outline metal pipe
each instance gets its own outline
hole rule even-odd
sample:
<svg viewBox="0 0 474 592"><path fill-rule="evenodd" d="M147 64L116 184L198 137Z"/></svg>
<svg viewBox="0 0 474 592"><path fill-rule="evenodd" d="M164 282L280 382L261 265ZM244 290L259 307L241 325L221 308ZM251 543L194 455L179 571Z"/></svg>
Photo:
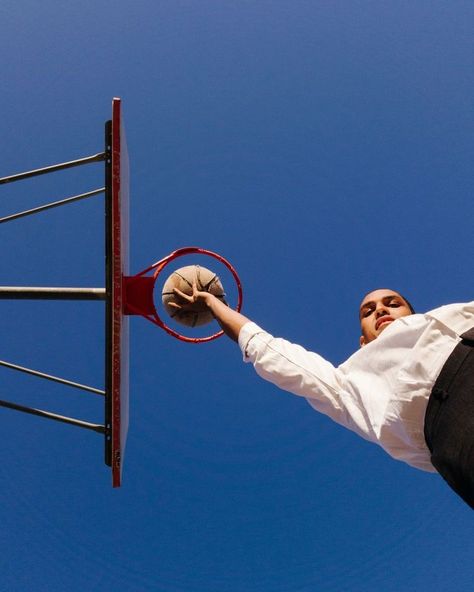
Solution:
<svg viewBox="0 0 474 592"><path fill-rule="evenodd" d="M76 288L54 287L29 287L7 286L0 286L0 300L12 299L15 300L21 299L40 300L106 300L106 292L105 288Z"/></svg>
<svg viewBox="0 0 474 592"><path fill-rule="evenodd" d="M100 194L105 192L105 187L91 191L67 198L41 206L21 212L0 218L0 224L6 222L34 214L63 205L77 201Z"/></svg>
<svg viewBox="0 0 474 592"><path fill-rule="evenodd" d="M9 176L0 178L0 184L4 184L53 172L95 162L102 162L105 158L105 152L101 152L90 156L79 159L45 167Z"/></svg>
<svg viewBox="0 0 474 592"><path fill-rule="evenodd" d="M105 396L105 391L92 387L64 379L24 367L8 362L0 360L0 365L8 368L14 370L26 373L41 378L83 390L89 392Z"/></svg>
<svg viewBox="0 0 474 592"><path fill-rule="evenodd" d="M5 401L0 400L0 407L3 407L53 420L73 425L94 431L103 434L106 432L105 426L71 418L50 412L28 407Z"/></svg>

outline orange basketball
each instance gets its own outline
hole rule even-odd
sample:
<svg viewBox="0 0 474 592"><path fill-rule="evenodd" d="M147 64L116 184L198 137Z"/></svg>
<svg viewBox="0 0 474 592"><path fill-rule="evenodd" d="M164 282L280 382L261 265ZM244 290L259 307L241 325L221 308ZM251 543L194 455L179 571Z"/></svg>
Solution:
<svg viewBox="0 0 474 592"><path fill-rule="evenodd" d="M219 278L215 273L206 268L196 265L191 265L179 269L173 272L168 278L163 286L162 295L162 301L165 309L169 316L179 323L186 326L192 327L201 326L210 323L214 318L206 306L202 303L196 303L192 304L184 303L174 291L175 287L184 293L191 295L193 291L193 283L195 282L199 291L208 291L225 302L225 295L223 287ZM170 305L171 301L184 306L184 309L178 309Z"/></svg>

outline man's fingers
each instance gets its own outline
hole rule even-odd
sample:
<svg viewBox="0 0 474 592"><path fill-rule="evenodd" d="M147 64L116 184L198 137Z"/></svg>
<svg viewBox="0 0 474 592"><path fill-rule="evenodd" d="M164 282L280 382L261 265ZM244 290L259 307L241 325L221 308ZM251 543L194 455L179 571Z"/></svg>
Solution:
<svg viewBox="0 0 474 592"><path fill-rule="evenodd" d="M189 295L184 293L177 288L174 288L173 291L181 298L186 301L190 303L193 303L194 301L194 295Z"/></svg>
<svg viewBox="0 0 474 592"><path fill-rule="evenodd" d="M172 301L168 301L170 302L167 302L167 305L173 308L180 309L182 308L182 306Z"/></svg>

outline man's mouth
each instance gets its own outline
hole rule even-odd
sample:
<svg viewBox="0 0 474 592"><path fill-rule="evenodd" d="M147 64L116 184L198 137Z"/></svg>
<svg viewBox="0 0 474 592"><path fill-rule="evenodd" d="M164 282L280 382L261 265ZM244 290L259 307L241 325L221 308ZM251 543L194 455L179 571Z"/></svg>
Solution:
<svg viewBox="0 0 474 592"><path fill-rule="evenodd" d="M378 330L382 324L388 322L392 322L394 319L392 317L388 316L383 316L378 319L376 323L376 330Z"/></svg>

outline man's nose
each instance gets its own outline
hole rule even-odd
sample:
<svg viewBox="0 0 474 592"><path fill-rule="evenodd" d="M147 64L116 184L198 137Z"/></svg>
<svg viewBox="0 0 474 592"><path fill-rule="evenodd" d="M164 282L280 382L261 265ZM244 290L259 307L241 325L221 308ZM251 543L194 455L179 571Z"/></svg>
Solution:
<svg viewBox="0 0 474 592"><path fill-rule="evenodd" d="M382 304L378 304L375 312L377 318L378 318L387 314L388 314L388 311L386 307Z"/></svg>

